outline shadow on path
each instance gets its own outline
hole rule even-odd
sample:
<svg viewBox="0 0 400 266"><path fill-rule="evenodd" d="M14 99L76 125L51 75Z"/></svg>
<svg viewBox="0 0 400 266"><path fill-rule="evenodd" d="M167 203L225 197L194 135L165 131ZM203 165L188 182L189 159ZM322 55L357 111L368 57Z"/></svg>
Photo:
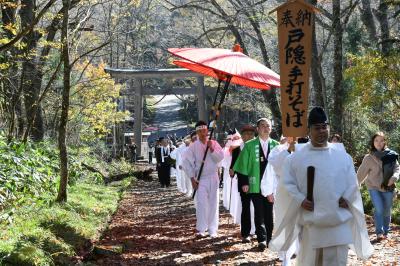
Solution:
<svg viewBox="0 0 400 266"><path fill-rule="evenodd" d="M126 194L112 220L108 229L96 245L104 247L120 247L122 251L120 254L99 255L93 255L88 263L94 265L208 265L213 265L220 262L242 259L245 266L248 260L244 257L244 251L250 252L263 257L262 262L246 265L279 265L274 263L277 256L269 258L255 249L256 243L250 244L242 244L239 237L240 231L238 225L228 224L228 214L223 212L221 207L219 237L212 239L208 237L201 239L195 239L195 211L192 199L177 191L174 182L169 189L161 189L156 181L150 182L137 181L133 188Z"/></svg>
<svg viewBox="0 0 400 266"><path fill-rule="evenodd" d="M119 252L106 255L92 255L86 265L138 265L142 266L149 265L281 265L281 262L277 261L277 253L267 250L263 252L258 251L256 241L245 244L241 243L239 226L231 223L228 214L220 206L220 216L219 237L198 239L195 238L195 211L192 199L178 192L174 181L169 189L161 189L153 176L153 182L137 181L132 189L126 193L111 221L110 225L96 245L107 248L118 247ZM367 261L358 260L353 252L349 252L348 265L400 265L400 261L396 264L389 264L397 260L400 248L399 226L393 225L391 239L373 244L376 250L373 256ZM374 239L372 218L367 219L368 229L372 242Z"/></svg>

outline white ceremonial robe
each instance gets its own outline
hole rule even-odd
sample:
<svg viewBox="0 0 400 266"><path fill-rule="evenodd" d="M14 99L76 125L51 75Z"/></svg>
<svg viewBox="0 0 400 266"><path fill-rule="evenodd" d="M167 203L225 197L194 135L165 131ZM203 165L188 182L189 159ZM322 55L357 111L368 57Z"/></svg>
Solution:
<svg viewBox="0 0 400 266"><path fill-rule="evenodd" d="M219 214L219 187L218 164L223 158L223 151L220 145L215 141L213 141L214 152L208 151L203 168L195 198L196 214L197 221L196 222L196 228L199 233L205 233L208 229L209 235L217 235ZM206 144L204 144L199 140L198 140L191 144L185 153L183 166L187 176L191 178L193 177L197 179L198 175L206 148Z"/></svg>
<svg viewBox="0 0 400 266"><path fill-rule="evenodd" d="M277 190L278 184L280 182L283 172L283 166L285 159L291 154L287 151L290 145L286 144L282 144L274 148L270 153L268 159L268 167L264 174L263 178L261 182L261 189L263 196L267 196L273 194L275 199L279 197L285 199L289 198L283 189ZM291 265L290 260L292 256L296 253L299 247L299 242L297 237L296 239L288 249L287 251L283 251L279 252L279 256L282 261L282 266L287 266ZM274 220L275 224L280 224L284 218L285 212L280 204L283 201L281 200L274 202ZM295 150L297 151L301 149L305 144L296 144Z"/></svg>
<svg viewBox="0 0 400 266"><path fill-rule="evenodd" d="M175 171L176 182L177 188L179 192L182 192L181 183L180 181L181 177L178 166L178 154L179 146L178 148L173 150L170 154L170 157L175 160L176 172Z"/></svg>
<svg viewBox="0 0 400 266"><path fill-rule="evenodd" d="M241 203L240 194L238 191L238 179L236 175L232 178L232 184L230 194L231 194L230 198L230 213L233 218L234 222L235 223L240 224L241 216Z"/></svg>
<svg viewBox="0 0 400 266"><path fill-rule="evenodd" d="M177 172L176 168L175 169L172 165L171 168L170 173L171 177L175 176L176 179ZM171 154L175 149L176 151L176 147L173 145L170 146ZM174 166L176 167L176 165Z"/></svg>
<svg viewBox="0 0 400 266"><path fill-rule="evenodd" d="M342 252L348 245L352 248L359 258L366 259L372 254L373 248L370 243L366 226L361 196L357 183L356 175L351 157L337 144L330 144L326 147L322 148L313 147L311 143L306 143L304 147L290 155L285 161L283 168L283 173L277 194L276 205L281 207L282 215L277 220L275 233L269 246L273 251L287 251L296 239L300 237L300 248L296 264L309 266L316 265L317 254L322 248L324 254L337 254L334 256L328 255L323 258L323 265L346 265L347 257L347 252ZM307 166L315 166L315 177L313 194L314 200L314 211L310 212L301 208L301 203L305 199L307 191ZM340 208L338 202L341 196L349 203L349 209ZM281 189L285 192L280 194Z"/></svg>
<svg viewBox="0 0 400 266"><path fill-rule="evenodd" d="M223 205L226 210L229 210L230 195L231 187L231 178L229 174L229 170L232 158L232 156L229 150L229 147L224 147L223 150L224 157L222 161L221 162L221 166L223 169L223 178L222 199Z"/></svg>
<svg viewBox="0 0 400 266"><path fill-rule="evenodd" d="M183 160L182 155L183 157L183 153L187 150L188 147L183 143L181 145L172 152L171 153L170 157L176 160L176 179L178 191L182 192L183 193L187 193L185 181L184 171L178 166L182 166Z"/></svg>
<svg viewBox="0 0 400 266"><path fill-rule="evenodd" d="M187 160L185 160L188 149L191 144L192 146L192 143L190 143L190 145L186 147L182 153L181 160L181 167L182 165L181 175L182 187L185 188L187 197L192 197L193 189L190 177L186 174L185 169L184 171L185 167L184 165L186 161Z"/></svg>

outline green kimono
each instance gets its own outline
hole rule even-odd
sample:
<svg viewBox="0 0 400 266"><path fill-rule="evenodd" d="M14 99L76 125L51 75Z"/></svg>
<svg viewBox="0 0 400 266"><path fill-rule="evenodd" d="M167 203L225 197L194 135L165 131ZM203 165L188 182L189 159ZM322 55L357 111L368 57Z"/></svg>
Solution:
<svg viewBox="0 0 400 266"><path fill-rule="evenodd" d="M260 170L260 141L258 137L254 139L247 141L242 151L241 151L233 169L237 172L243 175L248 177L249 190L248 193L260 193L260 185L261 181ZM269 148L269 151L280 144L278 142L270 138L268 144Z"/></svg>

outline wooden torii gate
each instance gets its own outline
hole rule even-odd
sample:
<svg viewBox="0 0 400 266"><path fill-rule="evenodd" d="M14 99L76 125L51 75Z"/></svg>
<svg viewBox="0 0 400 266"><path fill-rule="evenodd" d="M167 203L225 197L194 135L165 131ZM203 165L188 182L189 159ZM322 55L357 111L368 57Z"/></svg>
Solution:
<svg viewBox="0 0 400 266"><path fill-rule="evenodd" d="M127 84L127 89L134 92L134 137L137 148L137 154L141 155L142 147L142 131L143 109L143 95L167 95L171 94L178 95L197 94L198 114L198 118L205 121L207 119L206 112L204 80L204 76L186 69L175 68L173 69L149 69L145 70L129 69L123 69L105 68L105 71L111 75L115 80L119 81L124 80ZM167 88L158 89L152 88L145 88L143 85L143 79L170 79L168 80L177 79L189 78L192 77L197 77L197 86L182 88L172 88L172 82L167 82Z"/></svg>

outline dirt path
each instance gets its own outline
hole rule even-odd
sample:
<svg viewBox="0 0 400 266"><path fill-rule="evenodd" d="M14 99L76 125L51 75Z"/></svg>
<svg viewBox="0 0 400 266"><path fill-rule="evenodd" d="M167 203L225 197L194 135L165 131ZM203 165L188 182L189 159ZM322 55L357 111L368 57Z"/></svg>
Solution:
<svg viewBox="0 0 400 266"><path fill-rule="evenodd" d="M118 210L112 220L109 228L97 245L117 249L120 254L95 255L88 264L95 265L224 265L282 265L277 259L277 253L267 250L262 253L258 251L256 240L248 244L242 244L240 240L240 231L239 226L233 224L227 213L220 207L220 222L219 237L214 239L208 238L199 240L195 239L195 212L193 201L177 191L174 185L167 189L161 189L154 177L152 182L138 181L121 202ZM377 250L372 258L366 262L358 261L351 251L348 265L400 265L400 247L399 226L395 226L391 239L374 245ZM372 231L372 226L368 229Z"/></svg>

